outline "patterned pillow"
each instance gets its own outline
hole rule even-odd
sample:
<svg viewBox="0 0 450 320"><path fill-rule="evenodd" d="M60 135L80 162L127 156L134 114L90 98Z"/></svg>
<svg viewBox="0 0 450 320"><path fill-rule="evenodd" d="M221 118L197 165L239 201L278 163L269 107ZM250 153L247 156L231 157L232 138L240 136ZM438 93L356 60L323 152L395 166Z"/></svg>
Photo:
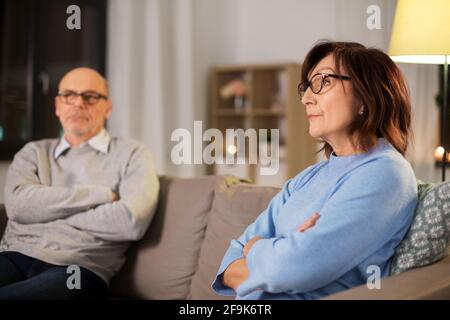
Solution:
<svg viewBox="0 0 450 320"><path fill-rule="evenodd" d="M410 228L405 237L400 243L396 250L391 262L391 267L390 274L393 275L415 268L424 266L436 262L449 254L450 234L450 182L446 182L437 184L428 184L418 181L418 203L413 221Z"/></svg>

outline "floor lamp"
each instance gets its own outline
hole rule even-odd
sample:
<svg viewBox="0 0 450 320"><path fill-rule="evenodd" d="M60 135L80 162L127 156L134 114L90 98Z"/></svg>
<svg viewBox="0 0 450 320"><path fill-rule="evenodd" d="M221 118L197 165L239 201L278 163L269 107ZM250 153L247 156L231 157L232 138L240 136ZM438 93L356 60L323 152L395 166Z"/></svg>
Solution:
<svg viewBox="0 0 450 320"><path fill-rule="evenodd" d="M443 102L441 116L441 142L444 149L442 156L442 181L445 181L445 174L447 158L446 140L447 122L448 112L447 108L448 74L448 64L450 61L450 0L398 0L390 42L389 54L394 61L402 63L435 64L444 64L444 83Z"/></svg>

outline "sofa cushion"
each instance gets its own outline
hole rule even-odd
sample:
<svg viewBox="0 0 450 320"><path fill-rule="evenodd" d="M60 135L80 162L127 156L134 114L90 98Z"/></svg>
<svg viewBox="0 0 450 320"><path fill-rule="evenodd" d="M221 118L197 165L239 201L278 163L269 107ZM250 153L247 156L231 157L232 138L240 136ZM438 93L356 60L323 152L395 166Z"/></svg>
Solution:
<svg viewBox="0 0 450 320"><path fill-rule="evenodd" d="M228 249L231 240L239 237L244 231L248 225L252 223L267 206L270 201L279 190L278 188L266 187L257 186L243 183L236 178L228 177L216 185L213 207L208 220L205 238L201 249L198 266L197 270L192 280L190 294L188 298L193 299L229 299L232 297L223 297L216 294L211 288L211 284L214 279L226 250Z"/></svg>
<svg viewBox="0 0 450 320"><path fill-rule="evenodd" d="M412 224L404 239L399 244L392 260L390 273L393 275L415 268L431 264L443 258L448 255L448 249L450 242L450 182L435 184L426 184L419 181L418 188L418 203Z"/></svg>
<svg viewBox="0 0 450 320"><path fill-rule="evenodd" d="M111 290L113 295L122 297L146 299L185 299L188 294L192 277L196 269L201 246L205 233L207 218L211 208L216 177L210 177L180 179L160 178L160 198L155 216L143 239L131 246L127 253L127 260L124 266L117 276L111 281Z"/></svg>

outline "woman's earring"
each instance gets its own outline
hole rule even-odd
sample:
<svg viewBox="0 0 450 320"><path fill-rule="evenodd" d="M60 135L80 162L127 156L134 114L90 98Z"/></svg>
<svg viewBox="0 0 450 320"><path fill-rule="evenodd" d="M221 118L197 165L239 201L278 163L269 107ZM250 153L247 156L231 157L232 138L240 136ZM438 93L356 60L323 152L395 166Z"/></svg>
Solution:
<svg viewBox="0 0 450 320"><path fill-rule="evenodd" d="M362 115L364 112L364 106L362 106L362 107L358 113L360 115Z"/></svg>

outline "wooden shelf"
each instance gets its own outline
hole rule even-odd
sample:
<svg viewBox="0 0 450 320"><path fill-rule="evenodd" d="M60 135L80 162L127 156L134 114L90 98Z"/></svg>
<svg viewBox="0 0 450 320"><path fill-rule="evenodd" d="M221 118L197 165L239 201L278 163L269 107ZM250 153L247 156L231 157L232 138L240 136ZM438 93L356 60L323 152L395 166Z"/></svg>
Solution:
<svg viewBox="0 0 450 320"><path fill-rule="evenodd" d="M284 182L315 162L316 158L317 143L307 134L309 123L306 117L305 109L301 107L298 97L297 90L300 74L300 65L293 63L278 63L273 64L257 64L218 66L211 69L210 85L211 111L210 128L216 128L225 133L226 129L233 128L252 129L268 129L267 134L270 134L270 129L279 129L280 145L283 149L283 153L280 157L280 167L279 178ZM227 94L223 96L223 88L230 89L229 84L237 80L245 85L245 97L243 109L235 109L234 99L226 89ZM248 172L245 177L257 183L258 179L258 164L252 164L246 165ZM209 167L209 174L222 173L213 165ZM248 143L245 143L246 158L248 156ZM258 137L258 139L267 139L268 137ZM239 174L243 174L240 166Z"/></svg>

